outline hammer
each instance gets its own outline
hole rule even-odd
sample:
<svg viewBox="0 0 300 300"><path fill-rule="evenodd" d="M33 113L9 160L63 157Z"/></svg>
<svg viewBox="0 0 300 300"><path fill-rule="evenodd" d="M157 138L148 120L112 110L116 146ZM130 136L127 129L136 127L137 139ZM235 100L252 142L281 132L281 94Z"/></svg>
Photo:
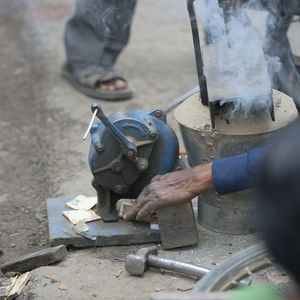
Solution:
<svg viewBox="0 0 300 300"><path fill-rule="evenodd" d="M131 254L126 256L125 264L125 268L128 273L132 275L138 276L142 276L149 267L153 267L163 269L201 278L210 271L209 269L191 264L186 263L158 257L158 249L155 245L150 247L139 249L135 255ZM251 281L246 279L239 282L243 285L250 285Z"/></svg>

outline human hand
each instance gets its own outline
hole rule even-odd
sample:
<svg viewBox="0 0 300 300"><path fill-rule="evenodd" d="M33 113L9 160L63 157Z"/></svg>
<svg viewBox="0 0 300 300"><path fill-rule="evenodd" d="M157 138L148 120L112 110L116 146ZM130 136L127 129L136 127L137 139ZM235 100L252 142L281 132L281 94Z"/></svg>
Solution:
<svg viewBox="0 0 300 300"><path fill-rule="evenodd" d="M214 189L212 177L212 163L201 165L191 169L169 173L164 175L159 175L153 178L149 185L145 187L138 197L136 203L133 207L127 214L122 217L126 220L131 220L135 218L138 220L142 220L147 216L154 212L157 209L163 207L181 204L189 201L202 192L209 190Z"/></svg>

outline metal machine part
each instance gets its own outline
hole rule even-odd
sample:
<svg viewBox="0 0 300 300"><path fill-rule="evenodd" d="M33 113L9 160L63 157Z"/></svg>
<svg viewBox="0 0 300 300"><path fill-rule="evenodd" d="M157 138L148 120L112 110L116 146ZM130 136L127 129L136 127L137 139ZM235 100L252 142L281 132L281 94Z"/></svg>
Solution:
<svg viewBox="0 0 300 300"><path fill-rule="evenodd" d="M187 0L187 5L192 31L198 78L202 104L209 107L211 123L213 130L215 127L215 116L221 108L230 108L230 105L222 106L220 102L225 101L233 104L237 99L242 99L246 97L253 98L265 98L269 106L270 115L272 120L275 121L274 110L272 96L271 84L268 76L266 63L262 51L257 60L257 64L247 71L247 80L240 81L234 73L234 70L229 73L216 62L216 59L221 53L224 60L224 52L228 57L228 61L232 60L229 40L227 36L227 44L217 45L208 45L208 47L201 49L199 33L196 15L194 5L195 0ZM233 13L232 7L235 6L236 1L226 0L219 0L219 5L223 8L224 24L224 29L230 21L231 13ZM247 86L247 96L242 90L235 91L227 88L232 84L239 86ZM226 34L229 32L225 30Z"/></svg>
<svg viewBox="0 0 300 300"><path fill-rule="evenodd" d="M268 116L263 113L259 114L248 114L247 118L240 114L231 116L227 113L222 111L216 116L216 127L213 131L210 122L209 108L199 101L199 94L191 97L175 109L175 117L180 127L190 164L194 166L207 163L212 160L244 153L265 143L268 137L277 130L288 125L298 118L298 113L292 98L275 90L273 93L276 121L272 122ZM234 234L246 234L255 231L255 215L253 214L254 202L254 198L251 190L220 196L215 192L211 191L203 193L199 196L198 205L198 222L205 227L213 231Z"/></svg>
<svg viewBox="0 0 300 300"><path fill-rule="evenodd" d="M138 276L142 276L146 270L150 267L167 270L200 278L210 272L210 270L206 268L199 266L191 264L163 258L157 257L158 249L155 245L151 247L145 248L140 249L136 254L131 254L126 256L125 264L125 268L128 273L132 275ZM244 280L240 283L244 285L248 285L252 282L248 280Z"/></svg>
<svg viewBox="0 0 300 300"><path fill-rule="evenodd" d="M143 111L130 111L118 112L108 117L105 116L99 104L93 104L91 108L93 113L93 117L97 116L100 120L100 122L91 126L90 132L91 136L91 143L89 155L89 164L94 178L91 183L96 190L98 199L97 208L104 222L114 222L118 220L118 216L116 210L116 202L121 198L137 198L142 189L147 185L154 176L158 175L162 175L171 171L177 162L179 149L178 140L173 130L166 124L166 116L164 112L158 109L145 112Z"/></svg>

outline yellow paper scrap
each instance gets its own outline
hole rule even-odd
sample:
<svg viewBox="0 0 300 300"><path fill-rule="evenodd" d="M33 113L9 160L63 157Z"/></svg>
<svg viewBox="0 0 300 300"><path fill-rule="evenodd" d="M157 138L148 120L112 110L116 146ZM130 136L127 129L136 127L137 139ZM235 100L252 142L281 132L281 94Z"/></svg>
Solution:
<svg viewBox="0 0 300 300"><path fill-rule="evenodd" d="M79 222L89 222L102 219L101 218L101 217L97 215L94 211L91 210L87 211L74 210L72 211L64 211L63 214L73 225L75 225Z"/></svg>
<svg viewBox="0 0 300 300"><path fill-rule="evenodd" d="M70 201L65 204L65 206L76 210L81 210L85 211L89 210L96 205L97 201L97 197L87 197L83 195L79 195Z"/></svg>

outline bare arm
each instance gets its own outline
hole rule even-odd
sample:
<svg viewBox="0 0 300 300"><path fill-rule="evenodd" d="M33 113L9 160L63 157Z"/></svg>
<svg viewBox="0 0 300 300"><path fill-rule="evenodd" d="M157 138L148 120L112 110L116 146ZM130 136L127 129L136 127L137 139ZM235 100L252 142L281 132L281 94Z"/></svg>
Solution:
<svg viewBox="0 0 300 300"><path fill-rule="evenodd" d="M153 178L150 184L146 186L138 197L135 205L124 217L125 220L131 220L135 218L138 220L142 220L148 215L154 212L158 208L181 204L189 201L202 192L214 189L212 174L212 163L198 166L191 169L169 173L164 175L159 175Z"/></svg>

